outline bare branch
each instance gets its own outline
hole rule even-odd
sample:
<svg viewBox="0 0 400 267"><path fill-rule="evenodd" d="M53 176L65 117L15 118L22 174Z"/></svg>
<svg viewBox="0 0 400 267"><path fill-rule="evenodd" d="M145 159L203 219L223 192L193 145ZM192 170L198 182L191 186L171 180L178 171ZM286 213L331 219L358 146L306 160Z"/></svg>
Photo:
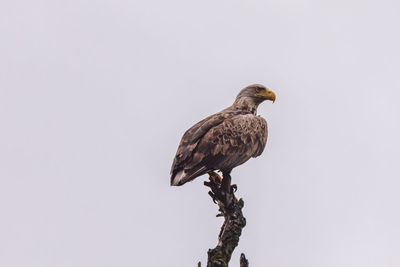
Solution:
<svg viewBox="0 0 400 267"><path fill-rule="evenodd" d="M242 210L244 203L242 199L237 199L234 194L234 189L237 189L236 185L229 185L228 191L226 185L221 186L221 179L218 174L213 172L209 174L210 176L210 182L205 182L203 183L211 189L209 193L214 202L218 204L221 214L216 216L224 216L224 222L219 233L217 246L213 249L209 249L207 267L227 267L231 258L232 253L238 244L241 233L246 224L246 220L242 213ZM247 265L242 265L248 267L248 263L244 256L243 262L247 262Z"/></svg>
<svg viewBox="0 0 400 267"><path fill-rule="evenodd" d="M249 267L249 263L247 259L246 258L244 253L242 253L240 259L240 267Z"/></svg>

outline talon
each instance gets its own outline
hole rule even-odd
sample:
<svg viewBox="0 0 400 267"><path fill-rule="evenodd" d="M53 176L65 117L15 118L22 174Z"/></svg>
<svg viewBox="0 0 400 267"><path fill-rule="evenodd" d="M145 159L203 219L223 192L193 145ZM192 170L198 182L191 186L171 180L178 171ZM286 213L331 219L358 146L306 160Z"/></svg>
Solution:
<svg viewBox="0 0 400 267"><path fill-rule="evenodd" d="M231 192L235 193L237 190L237 186L238 185L234 184L232 185L231 186Z"/></svg>
<svg viewBox="0 0 400 267"><path fill-rule="evenodd" d="M222 181L222 177L215 172L213 171L212 171L208 173L209 175L209 180L215 184L219 186L221 185Z"/></svg>
<svg viewBox="0 0 400 267"><path fill-rule="evenodd" d="M215 194L213 192L209 191L208 193L212 199L215 204L218 204L216 198Z"/></svg>
<svg viewBox="0 0 400 267"><path fill-rule="evenodd" d="M212 184L210 182L204 181L204 186L211 187Z"/></svg>

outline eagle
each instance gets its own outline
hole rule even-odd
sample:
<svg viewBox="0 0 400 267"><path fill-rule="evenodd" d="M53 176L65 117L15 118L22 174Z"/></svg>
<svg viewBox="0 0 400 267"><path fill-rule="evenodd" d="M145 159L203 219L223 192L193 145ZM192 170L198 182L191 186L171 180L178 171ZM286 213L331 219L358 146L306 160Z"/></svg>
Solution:
<svg viewBox="0 0 400 267"><path fill-rule="evenodd" d="M186 131L180 141L171 169L171 178L170 182L172 186L180 186L198 177L207 173L211 175L215 171L221 171L223 175L222 183L230 185L230 174L232 169L244 163L253 157L257 157L261 155L266 145L268 134L267 123L265 119L257 115L257 109L259 104L266 100L275 101L276 97L275 93L264 86L260 84L254 84L246 87L239 92L233 104L229 107L200 121Z"/></svg>

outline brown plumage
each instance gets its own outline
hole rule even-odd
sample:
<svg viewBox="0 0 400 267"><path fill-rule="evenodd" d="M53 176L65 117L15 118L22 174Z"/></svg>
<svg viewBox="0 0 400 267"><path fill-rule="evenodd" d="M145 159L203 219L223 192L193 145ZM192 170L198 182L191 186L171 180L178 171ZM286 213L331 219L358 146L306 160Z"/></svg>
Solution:
<svg viewBox="0 0 400 267"><path fill-rule="evenodd" d="M171 168L171 185L178 186L194 179L199 176L218 169L224 173L229 174L233 168L244 163L252 157L260 156L266 145L268 132L266 120L261 117L256 115L258 105L265 100L270 100L275 101L275 94L264 86L258 84L254 84L243 89L238 95L233 105L223 110L204 119L196 124L186 131L181 140Z"/></svg>

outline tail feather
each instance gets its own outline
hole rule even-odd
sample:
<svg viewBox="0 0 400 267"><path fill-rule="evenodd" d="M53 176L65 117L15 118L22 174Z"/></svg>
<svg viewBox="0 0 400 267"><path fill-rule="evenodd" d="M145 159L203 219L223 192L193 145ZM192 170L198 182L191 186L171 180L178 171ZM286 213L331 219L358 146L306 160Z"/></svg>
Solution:
<svg viewBox="0 0 400 267"><path fill-rule="evenodd" d="M171 186L179 186L184 184L185 182L186 184L186 172L183 170L180 171L175 174L176 175L171 176Z"/></svg>
<svg viewBox="0 0 400 267"><path fill-rule="evenodd" d="M204 166L203 166L198 169L194 170L195 171L191 170L188 172L184 171L186 170L181 170L179 171L175 174L171 176L171 186L180 186L186 183L187 182L191 181L197 177L202 175L206 173L207 172L206 169L208 169Z"/></svg>

